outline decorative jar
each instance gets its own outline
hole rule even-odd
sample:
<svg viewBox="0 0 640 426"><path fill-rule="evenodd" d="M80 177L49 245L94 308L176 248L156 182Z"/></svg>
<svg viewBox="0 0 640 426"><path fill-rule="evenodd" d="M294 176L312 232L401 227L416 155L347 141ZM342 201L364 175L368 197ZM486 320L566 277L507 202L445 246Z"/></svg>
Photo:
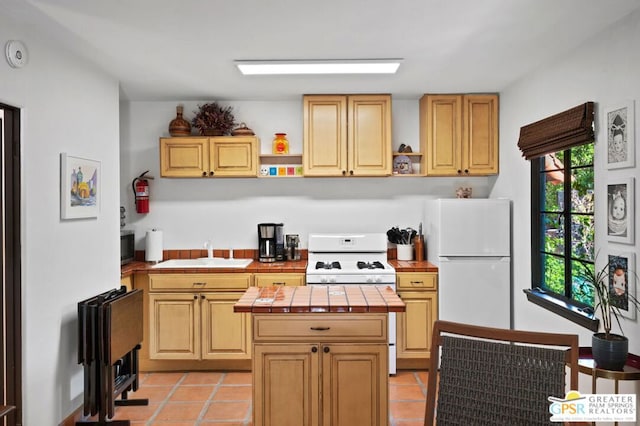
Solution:
<svg viewBox="0 0 640 426"><path fill-rule="evenodd" d="M191 126L189 122L183 118L183 106L179 104L176 108L177 115L176 118L171 121L169 125L169 132L171 136L189 136L191 133Z"/></svg>
<svg viewBox="0 0 640 426"><path fill-rule="evenodd" d="M286 137L286 133L276 133L273 141L272 150L273 154L289 154L289 143Z"/></svg>

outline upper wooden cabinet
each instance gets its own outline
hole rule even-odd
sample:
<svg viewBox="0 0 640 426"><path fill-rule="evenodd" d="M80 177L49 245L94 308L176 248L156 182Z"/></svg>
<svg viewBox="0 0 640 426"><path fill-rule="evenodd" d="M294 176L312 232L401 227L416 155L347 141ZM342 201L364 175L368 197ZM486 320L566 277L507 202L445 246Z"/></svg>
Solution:
<svg viewBox="0 0 640 426"><path fill-rule="evenodd" d="M498 174L498 115L499 111L498 96L494 94L480 95L431 95L427 94L420 99L420 132L421 144L426 149L426 176L478 176Z"/></svg>
<svg viewBox="0 0 640 426"><path fill-rule="evenodd" d="M160 168L162 177L257 177L259 144L257 137L233 136L224 136L222 137L182 137L160 138Z"/></svg>
<svg viewBox="0 0 640 426"><path fill-rule="evenodd" d="M391 125L391 95L305 95L303 99L304 105L304 127L303 172L304 176L387 176L392 172Z"/></svg>

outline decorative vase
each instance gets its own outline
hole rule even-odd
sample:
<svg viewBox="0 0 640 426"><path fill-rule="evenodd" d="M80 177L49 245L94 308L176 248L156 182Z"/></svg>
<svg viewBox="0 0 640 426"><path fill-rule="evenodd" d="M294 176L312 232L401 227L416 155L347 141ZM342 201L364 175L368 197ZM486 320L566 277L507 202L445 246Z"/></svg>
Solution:
<svg viewBox="0 0 640 426"><path fill-rule="evenodd" d="M628 337L609 333L609 339L605 339L605 333L595 333L592 337L592 354L597 367L603 369L621 371L626 363L628 352Z"/></svg>
<svg viewBox="0 0 640 426"><path fill-rule="evenodd" d="M273 142L272 146L272 150L273 154L289 154L289 143L286 137L286 133L276 133Z"/></svg>
<svg viewBox="0 0 640 426"><path fill-rule="evenodd" d="M171 136L189 136L191 133L191 126L189 122L183 118L183 106L179 104L176 108L176 112L177 114L176 118L171 121L169 125L169 132Z"/></svg>
<svg viewBox="0 0 640 426"><path fill-rule="evenodd" d="M221 130L212 128L206 128L203 130L203 134L207 136L223 136L224 134L225 133Z"/></svg>

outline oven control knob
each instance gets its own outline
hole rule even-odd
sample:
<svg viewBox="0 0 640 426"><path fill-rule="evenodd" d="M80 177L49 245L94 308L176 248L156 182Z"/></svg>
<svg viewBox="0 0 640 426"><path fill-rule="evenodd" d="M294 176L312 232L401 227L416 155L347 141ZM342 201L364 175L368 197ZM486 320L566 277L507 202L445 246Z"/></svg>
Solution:
<svg viewBox="0 0 640 426"><path fill-rule="evenodd" d="M328 277L322 276L320 279L320 280L322 283L326 283L328 281L327 278Z"/></svg>
<svg viewBox="0 0 640 426"><path fill-rule="evenodd" d="M382 276L377 276L376 275L375 280L377 283L381 283L383 281Z"/></svg>
<svg viewBox="0 0 640 426"><path fill-rule="evenodd" d="M329 278L329 282L332 283L336 283L336 278L337 277L333 276Z"/></svg>
<svg viewBox="0 0 640 426"><path fill-rule="evenodd" d="M370 276L366 276L366 282L369 283L373 283L374 281L374 277Z"/></svg>

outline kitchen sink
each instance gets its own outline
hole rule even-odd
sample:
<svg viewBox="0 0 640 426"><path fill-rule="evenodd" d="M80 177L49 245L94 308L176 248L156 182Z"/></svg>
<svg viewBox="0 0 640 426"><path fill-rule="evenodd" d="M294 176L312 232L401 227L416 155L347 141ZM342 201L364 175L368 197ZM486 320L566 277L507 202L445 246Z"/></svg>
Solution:
<svg viewBox="0 0 640 426"><path fill-rule="evenodd" d="M154 265L153 268L245 268L254 260L250 259L217 258L217 257L210 258L187 259L171 259Z"/></svg>

